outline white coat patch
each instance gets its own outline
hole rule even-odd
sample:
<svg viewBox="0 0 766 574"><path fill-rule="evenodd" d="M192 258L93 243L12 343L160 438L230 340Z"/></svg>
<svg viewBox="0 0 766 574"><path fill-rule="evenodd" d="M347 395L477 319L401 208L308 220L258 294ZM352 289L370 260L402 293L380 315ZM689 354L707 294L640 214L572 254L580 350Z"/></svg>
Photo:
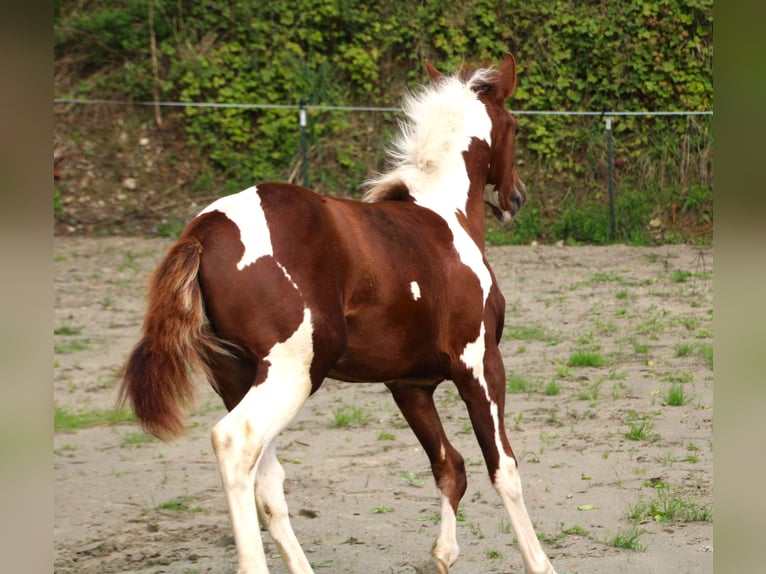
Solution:
<svg viewBox="0 0 766 574"><path fill-rule="evenodd" d="M416 281L412 281L410 284L410 289L414 300L416 301L420 298L421 294L420 288L418 283Z"/></svg>
<svg viewBox="0 0 766 574"><path fill-rule="evenodd" d="M204 209L199 215L214 211L218 211L224 214L239 228L241 241L244 247L244 253L241 259L237 264L237 269L241 270L248 265L256 262L260 257L273 255L273 251L270 234L257 189L253 186L239 193L223 197L217 200Z"/></svg>

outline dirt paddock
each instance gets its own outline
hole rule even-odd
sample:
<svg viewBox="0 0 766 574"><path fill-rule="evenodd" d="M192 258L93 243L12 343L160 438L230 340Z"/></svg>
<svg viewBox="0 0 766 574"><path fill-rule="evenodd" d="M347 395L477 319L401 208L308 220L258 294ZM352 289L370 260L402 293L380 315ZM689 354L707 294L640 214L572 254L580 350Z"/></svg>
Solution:
<svg viewBox="0 0 766 574"><path fill-rule="evenodd" d="M487 252L508 303L502 348L508 373L506 425L520 464L527 508L558 573L712 573L713 413L713 253L709 247L672 246L650 247L490 247ZM236 554L209 433L224 411L215 394L200 380L197 404L188 419L188 435L169 444L147 438L134 423L102 420L114 404L118 371L140 331L147 277L171 242L155 238L55 238L55 339L54 391L58 425L54 440L55 490L55 573L66 574L236 572ZM278 454L287 473L286 489L293 527L317 573L420 573L435 538L439 501L426 457L383 385L349 384L328 380L281 436ZM461 555L452 573L523 572L521 559L502 504L490 484L465 409L448 381L438 390L437 403L451 440L466 459L469 484L459 515L458 533ZM286 571L267 532L263 536L272 573Z"/></svg>

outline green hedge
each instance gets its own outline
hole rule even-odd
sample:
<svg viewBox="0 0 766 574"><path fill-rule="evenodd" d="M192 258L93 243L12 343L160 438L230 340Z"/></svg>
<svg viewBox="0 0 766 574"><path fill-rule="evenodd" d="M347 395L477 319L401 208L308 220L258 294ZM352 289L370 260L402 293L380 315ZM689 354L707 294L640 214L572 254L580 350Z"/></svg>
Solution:
<svg viewBox="0 0 766 574"><path fill-rule="evenodd" d="M364 3L348 0L273 1L268 2L153 0L153 26L149 26L149 0L55 2L55 57L74 66L81 80L71 95L151 99L153 82L149 37L156 37L160 99L180 101L297 104L303 97L309 104L398 106L403 91L423 81L423 60L428 57L446 72L466 62L496 63L507 50L513 51L519 65L519 84L511 107L518 110L600 110L608 105L617 110L710 110L713 106L712 71L712 0L641 0L634 2L511 2L484 0L445 3L440 0ZM545 239L564 237L584 241L601 241L597 233L574 221L605 201L606 162L603 121L592 117L520 116L519 159L531 196L529 212L539 220L525 222L526 233ZM661 202L675 195L681 203L705 190L700 204L693 208L699 218L712 218L712 130L709 118L625 117L613 122L622 208L640 207L639 227L646 227L646 218L672 207ZM206 160L215 180L232 182L230 192L257 179L284 179L299 162L296 111L187 108L183 113L188 144ZM372 171L383 169L384 148L395 127L392 114L311 112L309 170L313 184L325 192L350 195ZM635 230L621 228L622 240L637 241ZM637 193L646 202L625 200Z"/></svg>

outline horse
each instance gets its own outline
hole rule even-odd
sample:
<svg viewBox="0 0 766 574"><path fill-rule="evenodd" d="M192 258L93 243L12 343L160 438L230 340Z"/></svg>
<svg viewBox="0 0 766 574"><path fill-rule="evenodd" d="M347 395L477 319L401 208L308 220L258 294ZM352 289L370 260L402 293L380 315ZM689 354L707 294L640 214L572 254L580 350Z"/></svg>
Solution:
<svg viewBox="0 0 766 574"><path fill-rule="evenodd" d="M228 411L210 432L230 515L240 574L268 573L259 526L269 529L290 574L306 574L313 571L292 529L283 487L285 473L276 455L276 438L327 377L347 382L383 382L428 456L441 502L440 525L428 563L443 574L457 561L456 515L467 485L464 459L449 442L434 403L434 391L442 381L451 380L464 401L490 477L508 513L527 573L556 573L541 546L524 503L518 464L504 428L505 369L498 345L503 330L505 301L485 254L485 202L499 220L510 221L526 200L526 189L515 167L515 142L519 124L504 105L516 87L516 61L508 52L497 67L465 68L446 76L426 60L429 84L405 95L400 133L389 151L390 169L367 182L363 201L323 196L289 183L262 183L213 202L192 219L151 276L142 337L129 355L120 385L118 404L129 401L144 430L164 440L184 432L184 408L194 399L190 369L204 373Z"/></svg>

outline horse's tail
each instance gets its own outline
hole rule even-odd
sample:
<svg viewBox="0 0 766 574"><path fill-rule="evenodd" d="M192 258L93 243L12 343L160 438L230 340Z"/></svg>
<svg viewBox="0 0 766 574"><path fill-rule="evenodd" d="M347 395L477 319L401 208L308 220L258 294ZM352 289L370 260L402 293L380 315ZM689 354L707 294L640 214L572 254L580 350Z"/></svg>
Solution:
<svg viewBox="0 0 766 574"><path fill-rule="evenodd" d="M148 297L148 309L143 326L143 336L133 349L125 366L117 404L119 409L129 398L136 415L145 431L161 439L168 439L184 433L184 407L193 404L194 392L189 366L204 373L212 382L208 362L212 355L220 353L228 354L225 343L212 332L205 311L203 296L198 278L202 245L196 237L184 236L172 247L151 278Z"/></svg>

